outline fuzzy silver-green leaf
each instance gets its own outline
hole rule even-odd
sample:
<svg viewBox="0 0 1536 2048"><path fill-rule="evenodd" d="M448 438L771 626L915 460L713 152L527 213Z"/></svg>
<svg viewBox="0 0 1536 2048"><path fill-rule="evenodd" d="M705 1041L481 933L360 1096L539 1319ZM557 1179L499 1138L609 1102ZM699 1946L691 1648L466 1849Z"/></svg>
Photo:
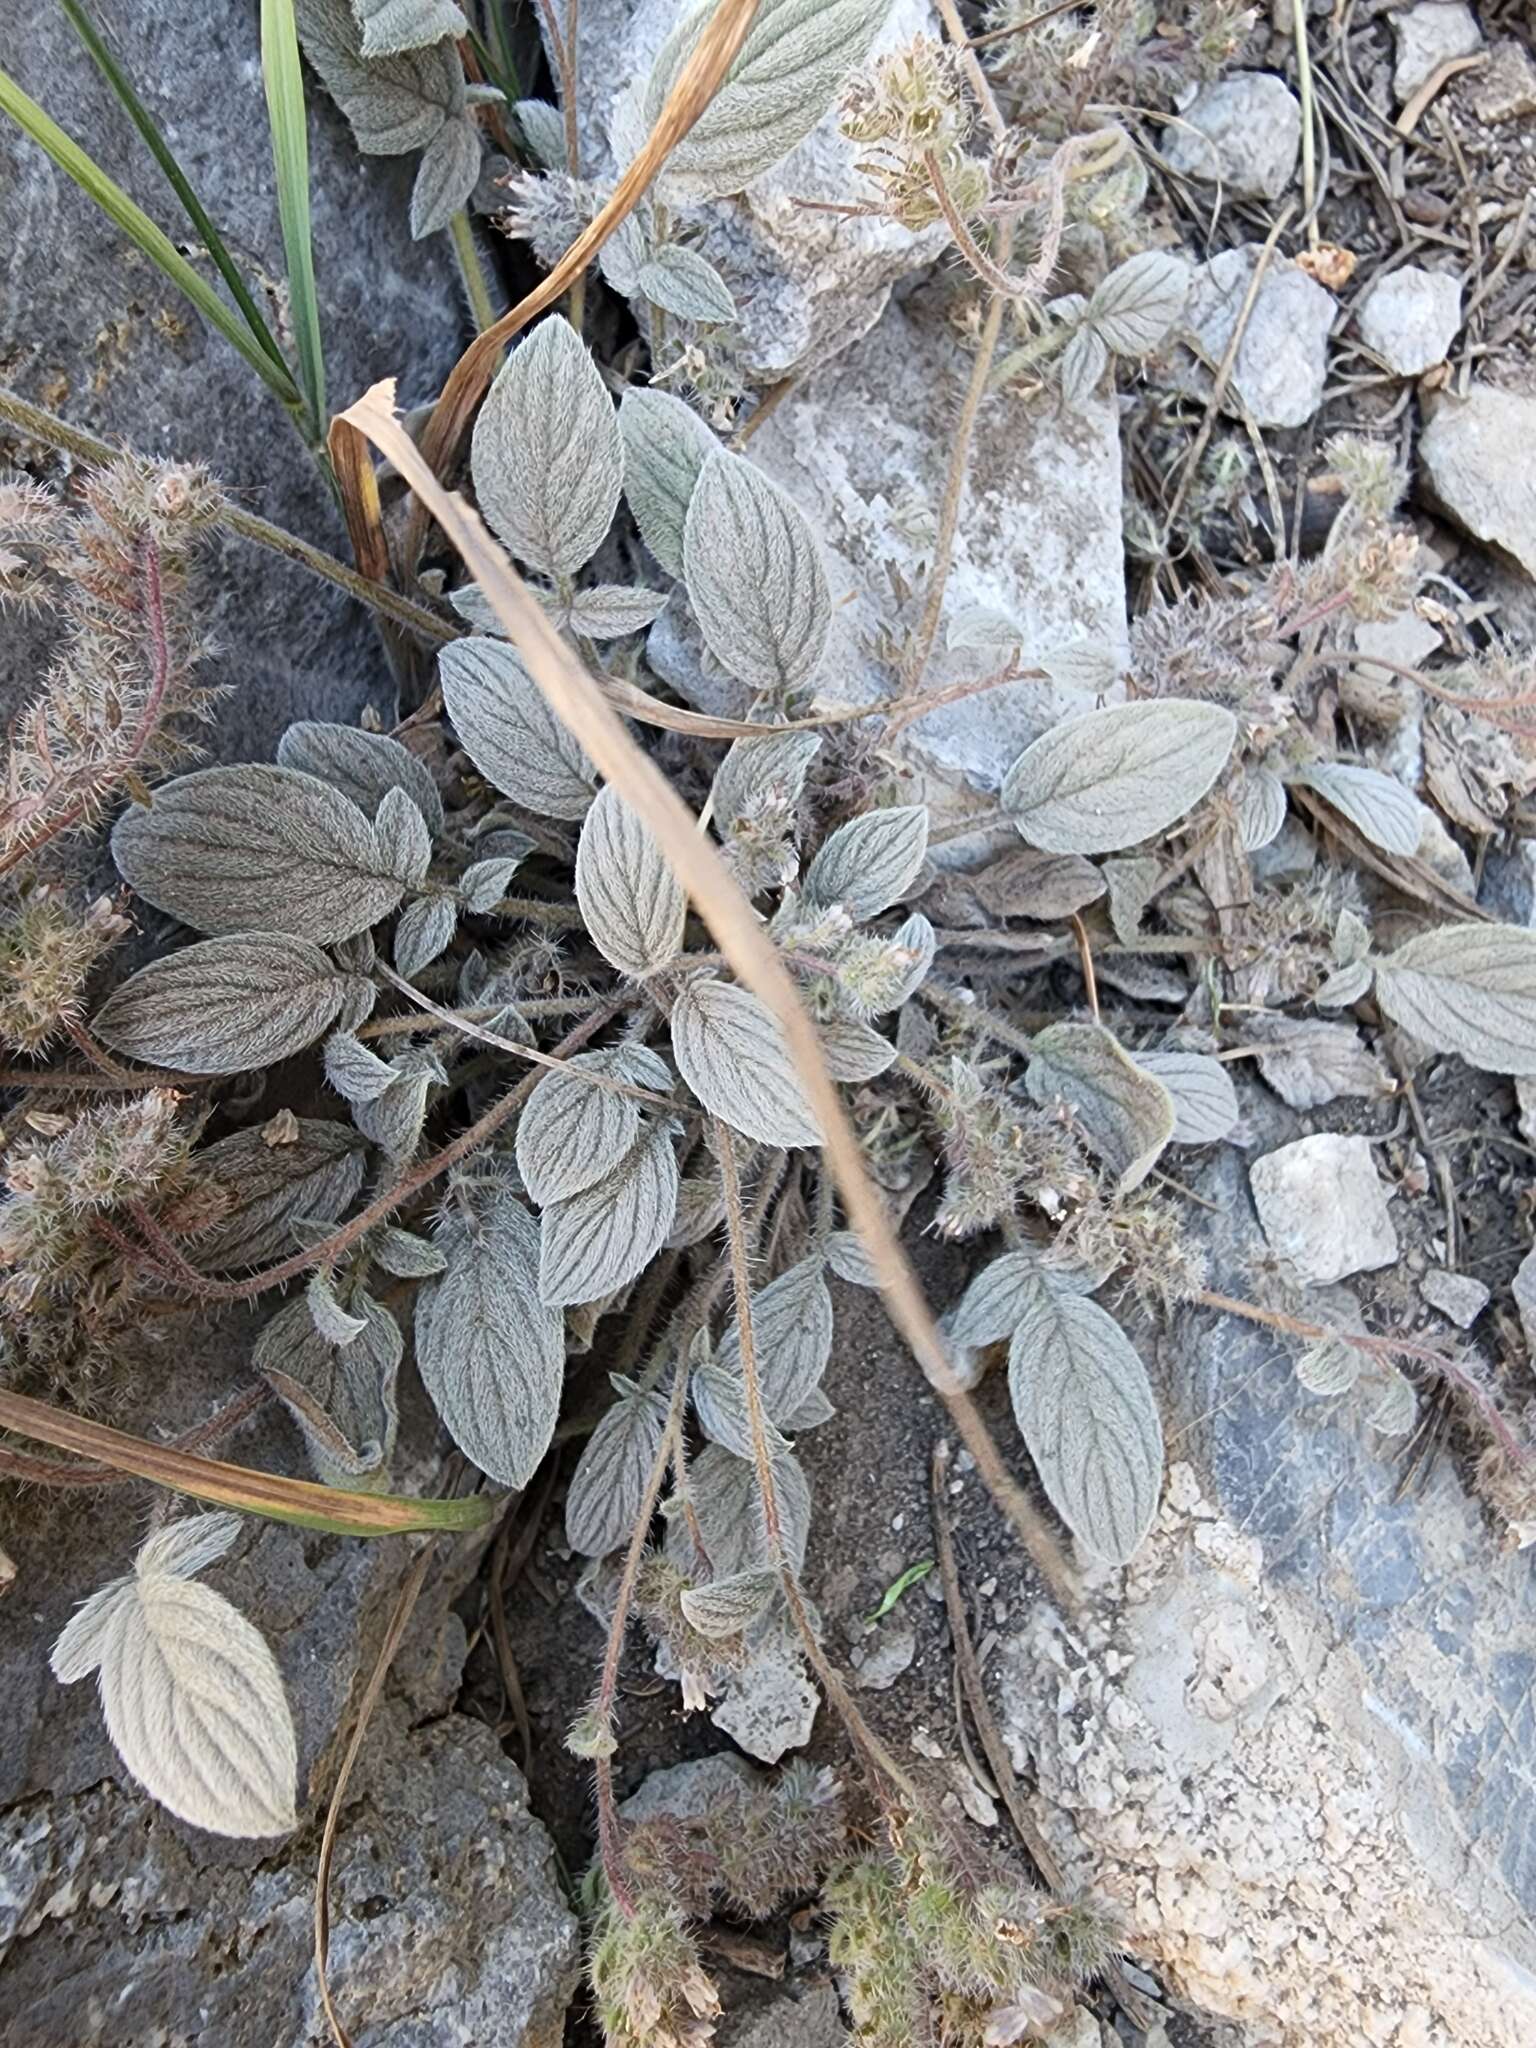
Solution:
<svg viewBox="0 0 1536 2048"><path fill-rule="evenodd" d="M1029 746L1008 771L1002 790L1003 806L1026 841L1046 851L1089 854L1117 851L1153 837L1181 819L1211 789L1230 755L1238 731L1233 713L1221 706L1197 700L1158 699L1091 711L1065 720Z"/></svg>
<svg viewBox="0 0 1536 2048"><path fill-rule="evenodd" d="M746 459L717 451L703 465L690 499L684 529L683 574L701 633L712 654L737 680L777 698L807 682L819 665L830 632L831 600L820 546L803 513L786 492Z"/></svg>
<svg viewBox="0 0 1536 2048"><path fill-rule="evenodd" d="M690 980L677 995L671 1015L672 1046L680 1074L705 1108L744 1135L775 1146L813 1146L821 1144L819 1126L794 1068L780 1024L759 998L743 988L706 976Z"/></svg>

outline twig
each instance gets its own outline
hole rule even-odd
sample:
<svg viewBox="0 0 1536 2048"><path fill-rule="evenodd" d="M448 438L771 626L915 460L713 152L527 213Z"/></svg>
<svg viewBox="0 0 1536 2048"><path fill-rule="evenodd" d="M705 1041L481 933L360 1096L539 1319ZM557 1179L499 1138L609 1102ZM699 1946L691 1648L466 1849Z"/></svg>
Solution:
<svg viewBox="0 0 1536 2048"><path fill-rule="evenodd" d="M1247 327L1277 244L1294 211L1294 202L1289 202L1271 226L1255 262L1255 266L1228 343L1217 370L1202 422L1182 469L1174 497L1165 517L1159 548L1166 552L1174 523L1214 430L1216 417L1230 381Z"/></svg>
<svg viewBox="0 0 1536 2048"><path fill-rule="evenodd" d="M450 232L462 282L477 332L482 332L493 325L497 316L470 218L466 209L460 208L450 217Z"/></svg>
<svg viewBox="0 0 1536 2048"><path fill-rule="evenodd" d="M430 1539L422 1548L400 1590L359 1706L358 1712L327 1808L317 1863L313 1923L315 1970L322 2005L337 2048L352 2048L352 2041L334 2005L328 1979L328 1959L330 1928L329 1885L344 1795L368 1726L424 1584L435 1547Z"/></svg>
<svg viewBox="0 0 1536 2048"><path fill-rule="evenodd" d="M1096 1023L1100 1021L1100 1007L1092 949L1087 930L1080 915L1074 912L1069 916L1077 943L1086 992L1093 1019Z"/></svg>
<svg viewBox="0 0 1536 2048"><path fill-rule="evenodd" d="M1314 249L1319 245L1319 232L1316 219L1316 112L1308 34L1306 0L1292 0L1292 29L1296 52L1298 87L1301 110L1301 158L1304 219L1309 246Z"/></svg>
<svg viewBox="0 0 1536 2048"><path fill-rule="evenodd" d="M131 1482L140 1475L125 1470L84 1462L39 1459L0 1445L0 1474L20 1481L76 1489L113 1487ZM267 1402L272 1392L265 1384L245 1389L211 1417L171 1441L165 1448L184 1453L203 1452L229 1435Z"/></svg>
<svg viewBox="0 0 1536 2048"><path fill-rule="evenodd" d="M1412 135L1420 119L1447 83L1462 72L1483 67L1489 62L1486 52L1445 59L1419 87L1402 109L1394 125L1398 135L1405 139Z"/></svg>

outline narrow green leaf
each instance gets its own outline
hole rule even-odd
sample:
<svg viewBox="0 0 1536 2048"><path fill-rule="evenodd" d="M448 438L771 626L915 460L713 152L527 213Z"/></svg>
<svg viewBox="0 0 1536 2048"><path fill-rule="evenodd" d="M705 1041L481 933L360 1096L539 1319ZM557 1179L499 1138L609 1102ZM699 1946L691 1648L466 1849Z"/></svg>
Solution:
<svg viewBox="0 0 1536 2048"><path fill-rule="evenodd" d="M77 36L113 90L175 192L201 242L220 273L255 339L284 375L292 377L288 365L261 314L220 233L202 205L160 129L79 0L60 0L61 8Z"/></svg>
<svg viewBox="0 0 1536 2048"><path fill-rule="evenodd" d="M257 341L149 216L4 72L0 69L0 110L19 125L183 294L202 317L226 339L290 408L302 404L301 394L287 369L274 363Z"/></svg>
<svg viewBox="0 0 1536 2048"><path fill-rule="evenodd" d="M324 366L312 252L306 107L293 0L262 0L262 64L299 372L314 440L323 438L327 420Z"/></svg>
<svg viewBox="0 0 1536 2048"><path fill-rule="evenodd" d="M877 1606L865 1619L868 1625L873 1626L889 1614L905 1592L928 1577L935 1568L935 1560L930 1558L915 1563L904 1570L886 1590Z"/></svg>

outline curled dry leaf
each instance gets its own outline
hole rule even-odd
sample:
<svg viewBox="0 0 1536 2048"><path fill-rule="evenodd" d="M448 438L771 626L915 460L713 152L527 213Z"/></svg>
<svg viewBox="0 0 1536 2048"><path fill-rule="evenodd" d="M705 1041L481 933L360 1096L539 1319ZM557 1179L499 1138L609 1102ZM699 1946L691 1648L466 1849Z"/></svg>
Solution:
<svg viewBox="0 0 1536 2048"><path fill-rule="evenodd" d="M1033 1100L1044 1105L1058 1099L1067 1102L1091 1143L1118 1178L1119 1191L1126 1194L1140 1184L1174 1134L1176 1117L1173 1101L1164 1083L1131 1057L1106 1028L1087 1022L1067 1022L1048 1027L1033 1038L1025 1084Z"/></svg>
<svg viewBox="0 0 1536 2048"><path fill-rule="evenodd" d="M227 1196L221 1215L188 1248L188 1256L199 1269L209 1272L264 1265L296 1250L295 1224L301 1220L329 1225L343 1214L362 1186L367 1143L352 1126L315 1118L295 1118L288 1141L274 1146L259 1127L235 1132L194 1154L194 1166Z"/></svg>
<svg viewBox="0 0 1536 2048"><path fill-rule="evenodd" d="M317 1328L307 1300L289 1302L264 1327L252 1353L252 1363L287 1407L301 1429L318 1479L326 1485L349 1488L386 1471L393 1451L397 1425L396 1382L403 1351L402 1333L391 1312L365 1294L353 1302L363 1312L356 1334L341 1344Z"/></svg>

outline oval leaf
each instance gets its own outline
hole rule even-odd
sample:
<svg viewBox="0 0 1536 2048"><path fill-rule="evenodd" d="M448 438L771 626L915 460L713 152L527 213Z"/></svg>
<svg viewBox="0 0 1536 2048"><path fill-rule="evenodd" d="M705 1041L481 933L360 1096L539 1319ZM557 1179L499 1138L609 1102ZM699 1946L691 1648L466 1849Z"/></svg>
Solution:
<svg viewBox="0 0 1536 2048"><path fill-rule="evenodd" d="M668 1129L660 1125L641 1136L621 1161L605 1177L573 1196L549 1204L540 1221L539 1297L551 1308L599 1300L626 1285L641 1272L665 1240L677 1209L679 1174Z"/></svg>
<svg viewBox="0 0 1536 2048"><path fill-rule="evenodd" d="M732 293L715 267L695 250L680 244L668 243L655 250L638 272L637 289L654 305L682 319L700 323L720 324L735 321L737 309Z"/></svg>
<svg viewBox="0 0 1536 2048"><path fill-rule="evenodd" d="M833 1307L819 1258L800 1261L752 1297L752 1321L760 1390L768 1420L781 1425L818 1388L830 1357L833 1337ZM739 1326L731 1320L716 1352L715 1367L740 1378Z"/></svg>
<svg viewBox="0 0 1536 2048"><path fill-rule="evenodd" d="M684 576L703 639L721 664L748 687L778 696L805 683L819 664L830 630L831 602L820 548L805 517L787 494L752 464L741 458L718 451L705 462L690 500L684 531Z"/></svg>
<svg viewBox="0 0 1536 2048"><path fill-rule="evenodd" d="M112 994L92 1021L92 1030L107 1046L130 1057L196 1074L232 1074L270 1065L316 1042L346 1008L353 1022L366 1015L374 993L367 980L340 973L321 949L301 939L256 931L200 942L140 970Z"/></svg>
<svg viewBox="0 0 1536 2048"><path fill-rule="evenodd" d="M687 1587L680 1596L681 1613L690 1626L709 1639L725 1639L740 1633L766 1611L778 1593L781 1581L774 1569L754 1569L714 1579L703 1585Z"/></svg>
<svg viewBox="0 0 1536 2048"><path fill-rule="evenodd" d="M580 833L575 864L575 886L578 908L589 933L603 956L622 972L639 979L669 964L681 949L688 900L648 827L611 786L605 787L592 804Z"/></svg>
<svg viewBox="0 0 1536 2048"><path fill-rule="evenodd" d="M129 809L111 835L113 856L126 881L146 900L195 929L215 935L236 932L283 932L325 944L362 932L395 909L404 891L389 870L372 823L355 804L324 780L283 767L255 764L207 769L175 779L156 791L151 805Z"/></svg>
<svg viewBox="0 0 1536 2048"><path fill-rule="evenodd" d="M1376 964L1376 997L1385 1014L1434 1051L1457 1054L1482 1071L1511 1075L1536 1074L1536 933L1499 925L1463 924L1434 930L1410 941Z"/></svg>
<svg viewBox="0 0 1536 2048"><path fill-rule="evenodd" d="M1251 767L1244 776L1237 798L1237 823L1239 838L1245 851L1254 852L1272 844L1283 828L1287 812L1285 785L1273 771L1262 767Z"/></svg>
<svg viewBox="0 0 1536 2048"><path fill-rule="evenodd" d="M662 1440L669 1406L665 1398L654 1391L645 1392L615 1375L619 1398L597 1425L580 1458L568 1491L565 1513L566 1538L573 1550L587 1556L604 1556L628 1540L644 1498L647 1481Z"/></svg>
<svg viewBox="0 0 1536 2048"><path fill-rule="evenodd" d="M1408 859L1416 854L1423 829L1423 813L1418 800L1397 780L1367 767L1339 762L1317 762L1294 775L1293 781L1318 793L1375 845L1388 852Z"/></svg>
<svg viewBox="0 0 1536 2048"><path fill-rule="evenodd" d="M710 976L689 981L675 999L671 1019L672 1044L679 1073L702 1105L744 1135L774 1146L812 1146L821 1144L819 1126L796 1073L777 1019L753 993Z"/></svg>
<svg viewBox="0 0 1536 2048"><path fill-rule="evenodd" d="M1212 787L1229 757L1236 735L1236 720L1224 707L1193 700L1161 699L1088 712L1063 721L1025 750L1004 778L1003 805L1028 843L1053 852L1093 854L1121 850L1157 835L1182 818Z"/></svg>
<svg viewBox="0 0 1536 2048"><path fill-rule="evenodd" d="M1087 320L1106 346L1121 355L1134 356L1148 354L1163 341L1182 314L1190 287L1190 265L1169 251L1151 249L1134 255L1111 271L1095 289L1087 308Z"/></svg>
<svg viewBox="0 0 1536 2048"><path fill-rule="evenodd" d="M205 1272L264 1265L297 1249L293 1226L298 1218L327 1225L339 1218L357 1194L364 1174L367 1141L350 1125L303 1117L281 1127L281 1136L270 1126L238 1131L194 1154L192 1164L201 1176L224 1192L227 1204L216 1221L187 1250L193 1264Z"/></svg>
<svg viewBox="0 0 1536 2048"><path fill-rule="evenodd" d="M1093 1300L1039 1286L1028 1299L1009 1348L1009 1386L1016 1419L1050 1501L1085 1548L1110 1561L1123 1564L1134 1554L1157 1512L1163 1474L1163 1436L1157 1407L1143 1362L1118 1324Z"/></svg>
<svg viewBox="0 0 1536 2048"><path fill-rule="evenodd" d="M735 194L787 155L833 107L844 79L863 62L892 5L892 0L760 0L752 27L715 95L667 160L658 188L662 196L682 204ZM674 29L658 53L644 92L644 121L651 128L715 12L713 0L707 0Z"/></svg>
<svg viewBox="0 0 1536 2048"><path fill-rule="evenodd" d="M1124 1050L1110 1032L1090 1022L1068 1022L1046 1028L1032 1040L1025 1085L1032 1099L1043 1105L1059 1098L1069 1105L1092 1144L1118 1178L1119 1193L1129 1192L1141 1183L1174 1133L1175 1109L1168 1089Z"/></svg>
<svg viewBox="0 0 1536 2048"><path fill-rule="evenodd" d="M1240 1112L1236 1092L1225 1065L1211 1056L1177 1050L1137 1052L1134 1063L1162 1083L1173 1101L1175 1119L1171 1142L1183 1145L1208 1144L1225 1138L1237 1124Z"/></svg>
<svg viewBox="0 0 1536 2048"><path fill-rule="evenodd" d="M292 1413L303 1434L317 1476L324 1484L346 1488L385 1471L393 1452L397 1425L396 1383L403 1350L401 1330L390 1312L366 1294L354 1298L353 1306L362 1311L362 1329L345 1345L331 1341L316 1328L307 1300L296 1300L279 1311L263 1329L252 1352L252 1364Z"/></svg>
<svg viewBox="0 0 1536 2048"><path fill-rule="evenodd" d="M398 788L410 797L434 832L442 829L443 813L442 799L428 770L407 747L389 736L333 723L305 720L288 726L277 746L278 764L318 778L340 790L371 818L389 789Z"/></svg>
<svg viewBox="0 0 1536 2048"><path fill-rule="evenodd" d="M190 1577L227 1552L240 1529L238 1516L212 1513L183 1519L145 1542L132 1574L92 1597L67 1624L52 1653L53 1673L64 1684L96 1672L109 1736L131 1775L170 1812L193 1826L236 1838L265 1838L296 1827L297 1744L293 1723L273 1653L257 1630L223 1597Z"/></svg>
<svg viewBox="0 0 1536 2048"><path fill-rule="evenodd" d="M763 1522L762 1506L754 1465L711 1443L701 1452L689 1470L689 1491L711 1567L715 1573L726 1576L771 1565L772 1557ZM804 1471L791 1452L783 1451L773 1456L772 1465L784 1548L794 1570L802 1570L810 1526L811 1497ZM669 1518L666 1547L668 1557L686 1567L697 1565L686 1521L674 1513Z"/></svg>
<svg viewBox="0 0 1536 2048"><path fill-rule="evenodd" d="M971 1350L1007 1339L1023 1317L1040 1287L1071 1293L1090 1293L1106 1277L1102 1271L1069 1268L1050 1263L1041 1251L1021 1246L994 1259L973 1278L955 1309L946 1318L946 1330L956 1345Z"/></svg>
<svg viewBox="0 0 1536 2048"><path fill-rule="evenodd" d="M919 876L927 850L929 816L926 804L875 809L834 830L817 853L805 877L805 895L812 904L843 904L856 920L870 919L903 899Z"/></svg>
<svg viewBox="0 0 1536 2048"><path fill-rule="evenodd" d="M514 649L505 641L479 636L461 639L442 650L438 664L445 705L460 739L478 771L500 792L537 815L569 820L581 819L592 801L596 772L582 747L558 720Z"/></svg>
<svg viewBox="0 0 1536 2048"><path fill-rule="evenodd" d="M476 1227L457 1231L446 1244L447 1269L419 1298L416 1319L416 1354L422 1380L454 1442L490 1478L509 1487L524 1487L545 1453L554 1432L563 1384L565 1347L562 1317L540 1301L537 1282L539 1231L530 1214L510 1196L502 1198Z"/></svg>
<svg viewBox="0 0 1536 2048"><path fill-rule="evenodd" d="M564 1071L546 1073L534 1088L519 1121L516 1144L517 1166L530 1197L540 1206L579 1193L610 1174L633 1145L640 1132L640 1105L630 1097L580 1078L590 1073L654 1089L668 1089L671 1078L663 1062L637 1045L577 1054L567 1059Z"/></svg>
<svg viewBox="0 0 1536 2048"><path fill-rule="evenodd" d="M545 318L502 367L477 416L470 463L480 508L514 555L547 576L571 576L587 562L604 538L616 511L623 481L623 448L612 400L587 349L563 315Z"/></svg>
<svg viewBox="0 0 1536 2048"><path fill-rule="evenodd" d="M618 415L625 451L625 494L644 540L661 567L674 577L682 578L685 521L694 489L704 464L721 446L706 424L682 401L663 391L630 388L625 392Z"/></svg>

